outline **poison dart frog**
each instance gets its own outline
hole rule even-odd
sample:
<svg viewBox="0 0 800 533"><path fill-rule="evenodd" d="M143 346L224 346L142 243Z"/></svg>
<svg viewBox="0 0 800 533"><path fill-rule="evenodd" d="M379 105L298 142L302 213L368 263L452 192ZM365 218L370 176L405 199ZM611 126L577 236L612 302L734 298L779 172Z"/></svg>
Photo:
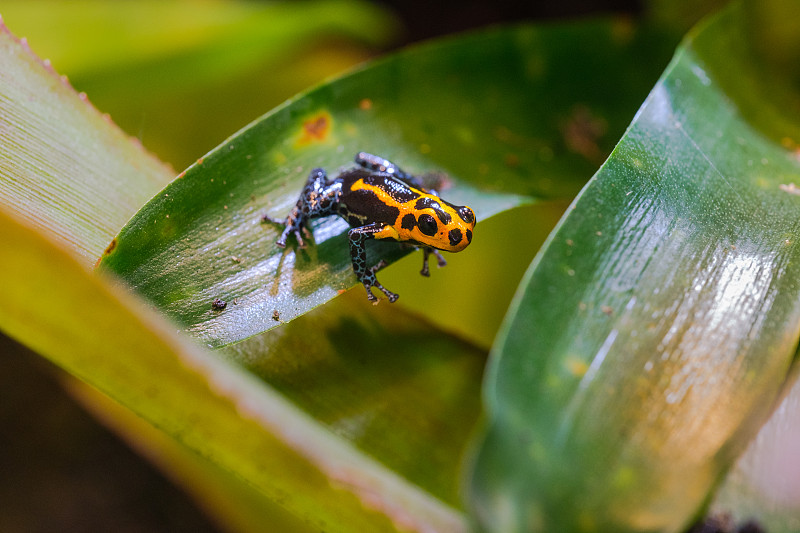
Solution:
<svg viewBox="0 0 800 533"><path fill-rule="evenodd" d="M371 289L375 287L383 292L394 303L399 296L380 285L375 273L387 264L383 259L371 268L366 262L365 241L369 239L387 239L421 247L423 251L422 276L429 276L428 259L431 252L436 256L439 268L447 264L439 251L459 252L470 244L476 219L473 210L466 206L456 206L441 199L434 190L425 188L417 178L403 171L391 161L361 151L355 158L356 167L344 171L331 180L322 168L312 170L296 204L285 220L265 219L285 226L276 243L284 248L290 235L294 235L300 248L305 246L301 233L308 230L309 220L337 214L347 221L351 227L348 233L351 259L355 275L364 286L370 301L378 302Z"/></svg>

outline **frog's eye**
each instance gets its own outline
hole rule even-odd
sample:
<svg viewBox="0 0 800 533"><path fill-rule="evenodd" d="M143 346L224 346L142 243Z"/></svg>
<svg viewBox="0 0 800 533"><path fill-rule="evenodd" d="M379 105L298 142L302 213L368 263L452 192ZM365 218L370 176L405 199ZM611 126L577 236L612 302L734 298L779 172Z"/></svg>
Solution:
<svg viewBox="0 0 800 533"><path fill-rule="evenodd" d="M458 213L461 219L465 222L469 224L474 223L475 219L474 212L470 208L466 206L458 207Z"/></svg>
<svg viewBox="0 0 800 533"><path fill-rule="evenodd" d="M418 217L417 224L421 232L426 235L431 236L435 236L438 230L438 226L436 221L433 216L427 214L423 214Z"/></svg>

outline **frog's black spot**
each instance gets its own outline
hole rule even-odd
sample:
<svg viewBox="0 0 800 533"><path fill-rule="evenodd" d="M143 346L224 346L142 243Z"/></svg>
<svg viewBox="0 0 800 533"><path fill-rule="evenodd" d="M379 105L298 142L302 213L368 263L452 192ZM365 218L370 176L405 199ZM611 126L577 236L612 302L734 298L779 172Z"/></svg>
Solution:
<svg viewBox="0 0 800 533"><path fill-rule="evenodd" d="M405 183L393 177L389 177L377 175L371 175L363 178L365 184L379 188L385 192L395 201L399 203L406 203L414 200L420 197L420 194L412 189Z"/></svg>
<svg viewBox="0 0 800 533"><path fill-rule="evenodd" d="M451 246L456 246L462 239L462 233L460 229L457 228L450 231L448 235Z"/></svg>
<svg viewBox="0 0 800 533"><path fill-rule="evenodd" d="M416 219L413 214L408 213L402 217L401 224L401 229L412 230L416 225Z"/></svg>
<svg viewBox="0 0 800 533"><path fill-rule="evenodd" d="M349 225L353 227L358 227L363 225L360 219L354 215L350 215L347 219Z"/></svg>
<svg viewBox="0 0 800 533"><path fill-rule="evenodd" d="M415 204L415 208L419 210L427 208L433 209L440 221L447 226L451 221L451 216L443 210L439 202L436 201L429 197L421 197Z"/></svg>
<svg viewBox="0 0 800 533"><path fill-rule="evenodd" d="M475 218L474 213L469 207L463 206L457 208L457 212L460 218L465 222L470 224L475 222Z"/></svg>
<svg viewBox="0 0 800 533"><path fill-rule="evenodd" d="M423 214L418 217L417 224L421 232L426 235L430 236L434 236L438 231L438 225L435 219L431 215L427 214Z"/></svg>
<svg viewBox="0 0 800 533"><path fill-rule="evenodd" d="M472 231L468 229L466 231L466 236L468 243L471 243L472 237Z"/></svg>

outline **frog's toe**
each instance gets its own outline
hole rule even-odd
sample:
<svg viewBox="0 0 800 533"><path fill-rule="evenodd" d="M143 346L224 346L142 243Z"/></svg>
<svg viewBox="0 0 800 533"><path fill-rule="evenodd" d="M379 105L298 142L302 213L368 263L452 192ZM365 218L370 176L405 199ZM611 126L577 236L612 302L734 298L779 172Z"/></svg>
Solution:
<svg viewBox="0 0 800 533"><path fill-rule="evenodd" d="M390 303L392 303L396 302L399 297L399 295L390 291L379 284L375 286L384 293L387 297Z"/></svg>
<svg viewBox="0 0 800 533"><path fill-rule="evenodd" d="M367 295L367 299L375 304L379 303L378 302L378 298L372 293L371 288L370 286L365 285L365 287Z"/></svg>
<svg viewBox="0 0 800 533"><path fill-rule="evenodd" d="M306 247L306 243L303 238L302 233L300 230L295 230L294 233L299 248L304 248Z"/></svg>

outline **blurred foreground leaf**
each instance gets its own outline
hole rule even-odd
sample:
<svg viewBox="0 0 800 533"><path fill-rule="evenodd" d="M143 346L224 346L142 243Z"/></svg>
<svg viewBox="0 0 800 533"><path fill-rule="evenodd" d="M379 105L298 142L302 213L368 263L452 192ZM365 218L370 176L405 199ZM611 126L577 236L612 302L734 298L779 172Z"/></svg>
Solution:
<svg viewBox="0 0 800 533"><path fill-rule="evenodd" d="M0 206L11 211L42 231L50 233L67 243L90 264L99 256L113 236L141 205L171 179L173 173L164 165L144 152L139 144L126 136L88 104L80 99L64 80L30 51L25 43L20 44L0 23Z"/></svg>
<svg viewBox="0 0 800 533"><path fill-rule="evenodd" d="M791 100L790 72L782 81L768 78L756 51L760 30L743 4L736 4L687 38L607 162L583 191L530 269L496 347L485 385L485 404L491 418L471 478L471 499L484 528L489 531L632 532L676 532L687 526L710 496L711 491L772 410L795 357L800 333L800 243L798 237L800 167Z"/></svg>
<svg viewBox="0 0 800 533"><path fill-rule="evenodd" d="M343 221L331 218L315 223L316 245L299 252L274 246L280 228L259 222L262 214L284 217L294 203L310 169L321 166L333 175L362 150L382 155L419 175L431 171L444 175L443 196L454 203L472 205L480 220L511 207L534 200L572 197L611 148L657 73L669 47L665 39L622 23L597 21L536 29L528 27L481 32L408 50L309 92L260 119L200 160L145 206L123 230L100 265L116 273L201 340L214 347L235 342L276 326L273 314L286 322L354 285ZM378 256L394 260L404 253L395 243L369 243L373 263ZM231 302L223 312L212 311L211 303L216 297ZM479 223L474 240L483 238Z"/></svg>

